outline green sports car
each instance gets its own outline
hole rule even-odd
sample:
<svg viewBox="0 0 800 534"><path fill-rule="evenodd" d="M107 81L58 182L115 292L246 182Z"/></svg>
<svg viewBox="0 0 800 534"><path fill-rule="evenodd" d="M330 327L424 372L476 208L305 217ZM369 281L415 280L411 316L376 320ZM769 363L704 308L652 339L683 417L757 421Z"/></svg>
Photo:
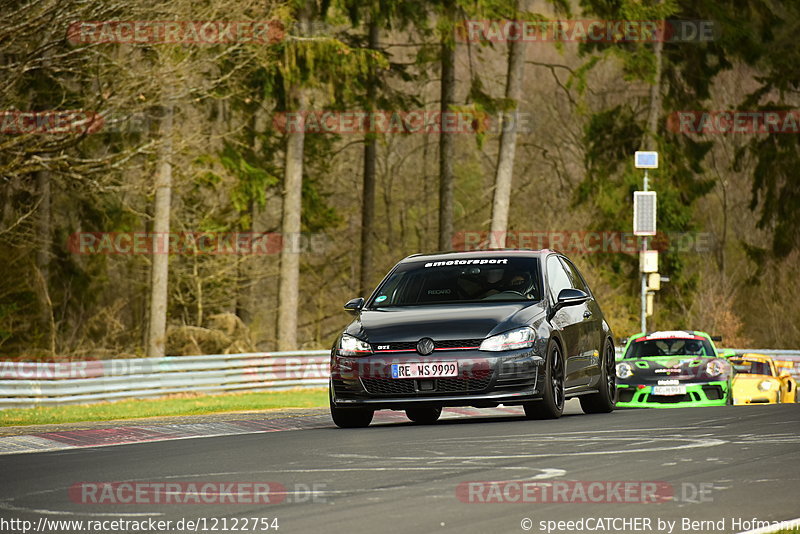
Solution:
<svg viewBox="0 0 800 534"><path fill-rule="evenodd" d="M662 331L648 334L637 334L629 339L621 357L616 364L618 407L646 407L659 408L716 406L730 404L731 394L731 367L724 354L718 351L709 335L703 332L691 331Z"/></svg>

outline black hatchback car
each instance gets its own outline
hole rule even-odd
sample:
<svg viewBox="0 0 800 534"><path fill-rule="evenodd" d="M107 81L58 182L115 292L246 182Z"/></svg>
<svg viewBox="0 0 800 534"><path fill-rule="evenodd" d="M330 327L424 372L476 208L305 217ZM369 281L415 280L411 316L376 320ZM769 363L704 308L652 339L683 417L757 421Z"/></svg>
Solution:
<svg viewBox="0 0 800 534"><path fill-rule="evenodd" d="M375 409L404 410L412 422L434 423L445 406L493 407L499 405L522 405L529 418L557 418L562 414L565 399L578 396L584 413L612 412L615 405L615 357L612 333L591 290L574 264L562 254L552 251L494 250L411 256L402 260L392 269L368 299L351 299L344 307L356 316L335 342L331 355L330 408L333 420L338 427L365 427L371 422Z"/></svg>

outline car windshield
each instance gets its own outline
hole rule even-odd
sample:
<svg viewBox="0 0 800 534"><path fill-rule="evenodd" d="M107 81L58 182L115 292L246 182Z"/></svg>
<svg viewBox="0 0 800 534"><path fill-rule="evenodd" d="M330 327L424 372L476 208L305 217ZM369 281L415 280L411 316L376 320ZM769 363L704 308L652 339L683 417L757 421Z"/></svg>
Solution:
<svg viewBox="0 0 800 534"><path fill-rule="evenodd" d="M642 358L666 356L693 356L710 357L717 356L711 344L705 339L698 337L690 338L674 338L652 339L645 338L633 342L626 353L626 358Z"/></svg>
<svg viewBox="0 0 800 534"><path fill-rule="evenodd" d="M366 306L372 308L381 307L495 301L536 301L541 299L540 279L537 259L531 258L497 258L478 257L403 264L382 283L374 297Z"/></svg>
<svg viewBox="0 0 800 534"><path fill-rule="evenodd" d="M769 364L766 362L735 359L730 359L730 360L736 373L743 374L771 375Z"/></svg>

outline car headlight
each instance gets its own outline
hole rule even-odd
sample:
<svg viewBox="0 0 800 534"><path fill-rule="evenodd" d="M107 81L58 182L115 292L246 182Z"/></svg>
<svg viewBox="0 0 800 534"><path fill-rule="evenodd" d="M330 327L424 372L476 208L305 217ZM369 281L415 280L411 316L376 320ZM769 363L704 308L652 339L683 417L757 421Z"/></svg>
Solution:
<svg viewBox="0 0 800 534"><path fill-rule="evenodd" d="M707 375L714 376L718 376L724 373L727 369L725 362L721 360L716 359L708 362L705 370Z"/></svg>
<svg viewBox="0 0 800 534"><path fill-rule="evenodd" d="M503 351L519 349L531 347L535 339L535 333L533 329L529 327L524 327L490 337L484 340L480 345L479 350L486 351Z"/></svg>
<svg viewBox="0 0 800 534"><path fill-rule="evenodd" d="M625 362L621 362L616 365L616 376L619 378L625 379L633 376L633 368L630 363Z"/></svg>
<svg viewBox="0 0 800 534"><path fill-rule="evenodd" d="M770 390L772 387L772 382L768 380L762 380L758 385L758 389L765 392Z"/></svg>
<svg viewBox="0 0 800 534"><path fill-rule="evenodd" d="M338 350L339 354L343 356L363 356L368 354L372 354L371 346L366 342L357 338L347 334L343 334L340 340Z"/></svg>

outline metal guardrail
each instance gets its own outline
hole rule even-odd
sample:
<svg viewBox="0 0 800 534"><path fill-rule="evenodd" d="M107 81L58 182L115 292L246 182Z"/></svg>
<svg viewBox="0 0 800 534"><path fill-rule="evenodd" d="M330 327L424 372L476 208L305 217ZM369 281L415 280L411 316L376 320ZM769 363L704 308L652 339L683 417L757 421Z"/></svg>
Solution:
<svg viewBox="0 0 800 534"><path fill-rule="evenodd" d="M0 362L0 409L39 406L52 406L161 396L183 393L216 393L240 391L284 390L294 388L324 387L328 384L329 368L329 350L190 356L49 363L15 362Z"/></svg>
<svg viewBox="0 0 800 534"><path fill-rule="evenodd" d="M0 362L0 409L39 406L50 406L153 397L184 393L217 393L241 391L274 391L295 388L323 387L327 385L329 374L329 350L190 356L49 363L15 362ZM794 361L794 367L789 371L800 380L800 350L736 349L737 353L753 352L772 356L777 359Z"/></svg>

